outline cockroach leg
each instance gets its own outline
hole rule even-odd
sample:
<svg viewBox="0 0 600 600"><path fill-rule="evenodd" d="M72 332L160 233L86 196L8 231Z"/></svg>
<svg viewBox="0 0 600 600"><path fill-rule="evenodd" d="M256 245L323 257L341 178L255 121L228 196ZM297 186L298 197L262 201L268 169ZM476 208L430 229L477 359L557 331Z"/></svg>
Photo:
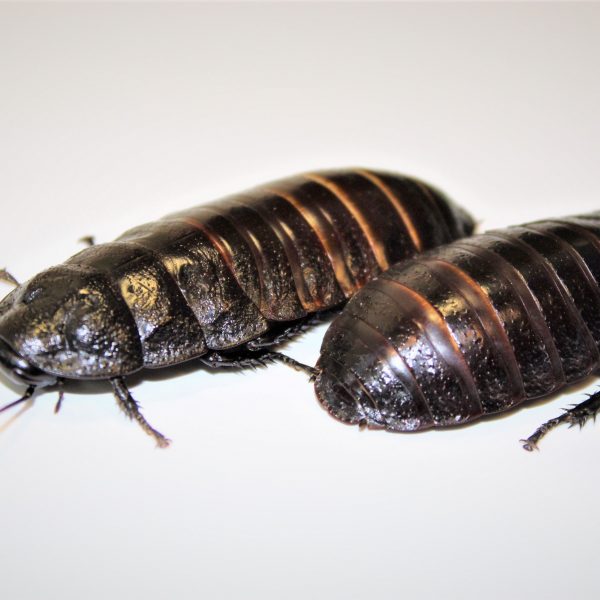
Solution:
<svg viewBox="0 0 600 600"><path fill-rule="evenodd" d="M140 407L136 400L134 399L122 378L118 377L110 380L113 387L113 391L119 407L130 420L134 420L139 424L143 431L155 439L157 444L161 448L165 448L169 446L171 441L158 431L151 426L140 412Z"/></svg>
<svg viewBox="0 0 600 600"><path fill-rule="evenodd" d="M263 358L267 358L274 362L280 362L295 369L295 370L302 371L308 374L311 380L316 377L317 371L315 368L300 362L286 355L279 352L269 351L262 355Z"/></svg>
<svg viewBox="0 0 600 600"><path fill-rule="evenodd" d="M313 326L321 323L341 311L339 307L323 311L307 316L284 328L266 335L260 336L246 343L245 346L252 351L256 351L282 344L305 332Z"/></svg>
<svg viewBox="0 0 600 600"><path fill-rule="evenodd" d="M244 347L252 353L256 353L255 357L249 356L248 360L264 364L271 362L280 362L289 366L297 370L307 372L312 379L316 374L314 368L299 362L292 358L279 352L267 349L280 344L306 331L309 327L322 319L321 314L316 314L311 317L303 319L296 323L273 335L262 336L249 341Z"/></svg>
<svg viewBox="0 0 600 600"><path fill-rule="evenodd" d="M15 286L19 286L20 285L16 278L10 274L7 270L3 269L0 269L0 280Z"/></svg>
<svg viewBox="0 0 600 600"><path fill-rule="evenodd" d="M217 352L211 352L198 358L204 365L214 369L221 368L256 368L265 366L273 360L265 356L265 353L261 353L257 352L253 355L247 352L237 352L233 354L225 354Z"/></svg>
<svg viewBox="0 0 600 600"><path fill-rule="evenodd" d="M588 399L568 409L561 415L548 421L540 426L531 436L524 440L520 440L523 444L523 448L528 451L537 450L538 448L537 444L544 435L559 425L564 423L568 423L570 427L577 425L582 428L590 418L595 420L600 408L600 391L588 396Z"/></svg>
<svg viewBox="0 0 600 600"><path fill-rule="evenodd" d="M93 236L83 236L77 241L91 247L95 245L95 237Z"/></svg>
<svg viewBox="0 0 600 600"><path fill-rule="evenodd" d="M24 395L20 398L0 408L0 413L8 410L20 404L29 400L33 395L35 391L36 387L32 385L27 388L27 389Z"/></svg>
<svg viewBox="0 0 600 600"><path fill-rule="evenodd" d="M311 379L316 376L316 369L300 362L288 356L278 352L266 350L262 348L247 348L244 350L229 354L216 352L212 352L198 358L203 364L212 368L221 368L225 367L236 368L255 368L266 366L270 363L276 362L280 362L298 370L308 373Z"/></svg>
<svg viewBox="0 0 600 600"><path fill-rule="evenodd" d="M246 347L250 350L257 351L278 345L290 340L300 334L303 333L313 325L319 322L320 318L316 315L309 318L305 318L294 324L274 334L261 336L247 342Z"/></svg>
<svg viewBox="0 0 600 600"><path fill-rule="evenodd" d="M58 414L62 406L62 405L64 398L63 380L59 379L57 383L58 391L58 398L54 408L54 414Z"/></svg>

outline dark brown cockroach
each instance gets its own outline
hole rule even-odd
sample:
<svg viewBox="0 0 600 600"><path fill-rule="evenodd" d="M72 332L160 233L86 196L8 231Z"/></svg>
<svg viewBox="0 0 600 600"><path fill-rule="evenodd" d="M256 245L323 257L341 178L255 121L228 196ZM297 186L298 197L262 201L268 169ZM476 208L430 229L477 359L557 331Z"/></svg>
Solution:
<svg viewBox="0 0 600 600"><path fill-rule="evenodd" d="M311 173L279 181L222 200L180 212L130 230L111 243L92 246L16 288L0 304L0 367L13 379L28 386L25 396L7 406L13 406L29 398L37 388L59 385L59 407L63 380L110 380L119 406L162 446L168 441L145 421L123 378L143 369L157 369L198 358L210 367L255 365L276 359L298 367L305 367L271 348L302 330L314 316L340 306L366 282L398 260L471 233L474 225L470 217L431 187L414 179L365 169ZM11 279L5 271L0 277Z"/></svg>
<svg viewBox="0 0 600 600"><path fill-rule="evenodd" d="M507 411L528 400L545 397L600 369L600 212L582 216L542 221L490 232L449 244L395 265L359 291L327 330L316 369L316 393L321 403L335 417L344 422L397 431L413 431L465 423L486 415ZM582 425L600 410L600 391L557 418L546 423L522 443L527 450L535 449L540 438L550 429L564 422Z"/></svg>

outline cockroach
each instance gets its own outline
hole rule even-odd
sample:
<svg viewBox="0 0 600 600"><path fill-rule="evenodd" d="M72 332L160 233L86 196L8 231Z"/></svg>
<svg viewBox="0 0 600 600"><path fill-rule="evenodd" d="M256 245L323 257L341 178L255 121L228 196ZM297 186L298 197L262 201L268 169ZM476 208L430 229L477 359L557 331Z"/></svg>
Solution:
<svg viewBox="0 0 600 600"><path fill-rule="evenodd" d="M315 391L322 405L335 417L343 422L394 431L407 432L467 423L480 417L513 409L524 402L553 394L600 369L600 211L585 215L540 221L469 237L432 250L397 264L369 283L352 298L327 331L316 368ZM530 452L548 431L562 423L583 425L600 410L600 391L540 427L522 443Z"/></svg>
<svg viewBox="0 0 600 600"><path fill-rule="evenodd" d="M389 173L358 169L320 172L288 178L131 229L109 244L91 245L62 264L45 271L13 290L0 304L0 367L11 379L28 387L24 395L1 410L23 403L40 388L58 387L60 408L65 380L109 380L120 408L163 447L169 440L147 423L127 387L125 378L143 369L157 369L196 359L211 367L254 366L277 360L298 368L311 369L272 349L305 328L313 317L340 306L366 282L398 260L473 232L473 219L434 188L418 180ZM16 280L4 270L0 277L16 285Z"/></svg>

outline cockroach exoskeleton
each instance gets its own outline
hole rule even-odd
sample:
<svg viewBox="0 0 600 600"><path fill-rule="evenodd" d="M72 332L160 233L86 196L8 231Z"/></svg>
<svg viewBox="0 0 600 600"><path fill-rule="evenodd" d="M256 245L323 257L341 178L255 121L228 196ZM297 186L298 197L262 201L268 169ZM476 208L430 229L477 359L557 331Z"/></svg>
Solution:
<svg viewBox="0 0 600 600"><path fill-rule="evenodd" d="M526 401L547 396L598 371L600 363L600 212L586 215L535 222L462 239L396 264L357 293L333 322L324 339L316 371L315 387L318 399L333 416L347 423L404 432L463 424L483 416L510 410ZM525 449L534 450L543 434L562 423L582 425L600 410L599 391L560 416L544 424L522 443Z"/></svg>
<svg viewBox="0 0 600 600"><path fill-rule="evenodd" d="M24 396L4 408L26 401L40 388L59 386L59 408L63 397L61 385L65 380L109 380L120 408L164 447L169 441L146 422L126 385L125 378L143 369L158 369L195 359L211 367L260 365L276 360L313 373L311 369L272 349L305 329L316 316L341 306L362 286L393 263L422 251L472 233L473 219L435 189L417 180L393 174L364 170L339 170L297 176L181 212L130 230L113 242L94 246L92 237L84 239L91 246L15 288L0 304L0 367L11 378L28 387ZM5 270L0 277L17 284Z"/></svg>

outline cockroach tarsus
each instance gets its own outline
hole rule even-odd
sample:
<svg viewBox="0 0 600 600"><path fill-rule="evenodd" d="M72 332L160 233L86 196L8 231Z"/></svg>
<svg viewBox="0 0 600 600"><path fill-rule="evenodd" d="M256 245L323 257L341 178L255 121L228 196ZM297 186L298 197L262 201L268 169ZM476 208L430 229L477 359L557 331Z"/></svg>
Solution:
<svg viewBox="0 0 600 600"><path fill-rule="evenodd" d="M571 427L578 426L581 428L591 419L596 420L597 415L600 410L600 392L596 392L588 395L588 399L578 404L571 405L570 408L563 409L563 413L557 417L549 420L536 429L534 433L527 438L520 440L525 450L530 451L539 450L538 443L549 431L562 424L567 424Z"/></svg>
<svg viewBox="0 0 600 600"><path fill-rule="evenodd" d="M430 186L411 178L378 171L355 169L312 173L277 181L240 194L174 214L130 230L111 243L95 245L92 237L81 238L90 247L20 285L7 271L0 271L0 278L18 286L0 302L0 368L15 382L28 386L24 396L6 406L2 411L26 401L40 388L58 388L57 412L63 400L62 383L68 380L109 380L121 411L164 447L169 441L146 421L125 383L127 377L144 369L159 369L195 359L213 368L259 366L276 360L314 375L314 370L273 349L304 330L315 317L342 305L362 286L392 264L414 254L472 233L473 219Z"/></svg>
<svg viewBox="0 0 600 600"><path fill-rule="evenodd" d="M316 392L321 403L335 417L344 422L396 431L412 431L463 424L487 415L508 411L528 400L544 398L600 370L600 212L586 215L534 222L455 241L399 263L366 285L352 298L327 331L317 365ZM544 434L563 423L582 426L600 411L600 391L546 423L522 442L525 450L533 451Z"/></svg>

